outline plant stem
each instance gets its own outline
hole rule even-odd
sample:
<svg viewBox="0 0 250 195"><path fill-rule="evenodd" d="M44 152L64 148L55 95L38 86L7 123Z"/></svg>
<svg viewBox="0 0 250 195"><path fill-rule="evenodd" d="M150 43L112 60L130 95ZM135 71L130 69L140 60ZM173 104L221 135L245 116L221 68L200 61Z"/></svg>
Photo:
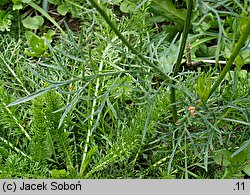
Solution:
<svg viewBox="0 0 250 195"><path fill-rule="evenodd" d="M174 77L176 76L179 71L181 64L182 57L185 49L187 38L190 27L192 13L193 7L193 0L188 0L187 9L186 19L185 22L182 37L180 50L178 55L176 65L174 69L173 76ZM170 87L170 93L171 91L170 98L172 106L172 112L173 122L176 123L178 118L177 117L176 97L175 93L175 89L174 87ZM174 80L173 83L174 84L175 84Z"/></svg>
<svg viewBox="0 0 250 195"><path fill-rule="evenodd" d="M206 102L211 95L212 95L219 85L226 75L226 74L230 69L235 59L238 55L241 49L244 45L245 42L250 34L250 30L249 32L250 26L250 13L245 24L244 25L244 29L243 27L241 35L232 52L224 68L220 74L219 77L214 84L211 89L208 96L205 100Z"/></svg>
<svg viewBox="0 0 250 195"><path fill-rule="evenodd" d="M49 11L48 10L48 0L43 0L42 7L45 12Z"/></svg>
<svg viewBox="0 0 250 195"><path fill-rule="evenodd" d="M115 24L113 23L105 12L96 1L97 0L89 0L90 2L97 10L101 15L110 27L121 40L128 48L132 53L136 55L143 61L147 64L162 76L162 78L166 80L170 80L169 76L165 73L157 66L144 57L142 54L138 53L136 49L131 45L117 28Z"/></svg>

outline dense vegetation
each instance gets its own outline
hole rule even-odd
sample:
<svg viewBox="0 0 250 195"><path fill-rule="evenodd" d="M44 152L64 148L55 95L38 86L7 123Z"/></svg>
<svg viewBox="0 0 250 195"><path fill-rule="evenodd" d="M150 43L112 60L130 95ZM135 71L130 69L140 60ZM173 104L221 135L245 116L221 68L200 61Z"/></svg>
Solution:
<svg viewBox="0 0 250 195"><path fill-rule="evenodd" d="M250 48L250 0L225 0L221 1L211 0L90 0L1 0L0 7L0 178L167 178L171 179L188 178L246 178L250 176L250 84L249 80Z"/></svg>

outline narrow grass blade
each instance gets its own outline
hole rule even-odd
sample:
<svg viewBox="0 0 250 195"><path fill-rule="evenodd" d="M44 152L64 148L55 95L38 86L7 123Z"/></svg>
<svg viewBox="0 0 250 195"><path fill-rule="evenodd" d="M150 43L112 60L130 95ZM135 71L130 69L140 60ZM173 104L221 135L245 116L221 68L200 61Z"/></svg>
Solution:
<svg viewBox="0 0 250 195"><path fill-rule="evenodd" d="M167 172L169 176L172 165L173 160L177 149L180 144L182 139L184 136L186 132L184 130L182 133L178 138L177 142L174 146L173 150L172 151L172 155L171 153L170 159L168 165L168 167Z"/></svg>
<svg viewBox="0 0 250 195"><path fill-rule="evenodd" d="M222 117L218 117L219 120L221 120L233 122L245 125L250 126L250 123L248 122L238 120L227 118Z"/></svg>
<svg viewBox="0 0 250 195"><path fill-rule="evenodd" d="M83 91L92 81L92 80L88 82L78 91L77 92L74 96L70 103L65 107L65 110L61 117L59 122L58 129L60 128L65 118L70 111L73 107L78 99L79 96Z"/></svg>
<svg viewBox="0 0 250 195"><path fill-rule="evenodd" d="M34 93L19 99L13 102L6 106L9 106L7 107L17 105L31 100L45 93L50 90L55 89L59 87L70 83L76 80L77 79L71 79L73 80L69 80L57 83L57 84L50 85L49 87L41 89Z"/></svg>
<svg viewBox="0 0 250 195"><path fill-rule="evenodd" d="M56 153L54 144L53 140L49 131L48 131L46 135L47 141L53 155L55 159L55 163L56 162L59 164Z"/></svg>
<svg viewBox="0 0 250 195"><path fill-rule="evenodd" d="M31 100L43 94L52 89L56 88L58 86L53 85L51 86L50 86L46 88L44 88L32 94L25 97L19 99L9 104L8 107L11 106L17 105Z"/></svg>
<svg viewBox="0 0 250 195"><path fill-rule="evenodd" d="M250 145L250 140L248 140L245 144L232 154L232 157L236 156L236 155L242 151L247 147Z"/></svg>
<svg viewBox="0 0 250 195"><path fill-rule="evenodd" d="M151 114L153 110L154 104L155 99L157 95L155 95L151 101L151 103L148 114L144 127L142 139L142 143L145 138L146 134L149 124L151 118Z"/></svg>

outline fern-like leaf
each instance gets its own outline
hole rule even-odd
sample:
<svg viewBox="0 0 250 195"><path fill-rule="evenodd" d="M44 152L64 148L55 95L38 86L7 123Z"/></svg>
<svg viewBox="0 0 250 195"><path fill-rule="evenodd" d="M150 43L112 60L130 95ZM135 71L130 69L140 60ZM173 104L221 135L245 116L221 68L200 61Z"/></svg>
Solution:
<svg viewBox="0 0 250 195"><path fill-rule="evenodd" d="M10 27L12 23L11 20L13 16L8 12L4 10L0 10L0 31L4 32L5 31L10 31Z"/></svg>
<svg viewBox="0 0 250 195"><path fill-rule="evenodd" d="M32 151L34 158L39 161L43 161L45 159L51 159L53 154L55 162L68 166L72 166L72 158L73 154L72 152L71 139L69 138L70 132L66 131L64 126L58 129L58 124L61 117L61 113L59 112L53 113L57 110L64 106L63 101L60 95L54 91L50 91L38 97L37 99L33 100L31 111L33 118L33 126L34 140L32 144Z"/></svg>

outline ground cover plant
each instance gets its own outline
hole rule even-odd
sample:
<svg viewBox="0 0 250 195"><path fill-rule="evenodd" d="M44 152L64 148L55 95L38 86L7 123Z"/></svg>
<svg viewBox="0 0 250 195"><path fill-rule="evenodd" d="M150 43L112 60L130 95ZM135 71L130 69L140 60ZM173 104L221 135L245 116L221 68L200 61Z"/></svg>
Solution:
<svg viewBox="0 0 250 195"><path fill-rule="evenodd" d="M99 1L43 0L39 1L19 0L4 0L0 4L0 102L0 178L156 178L167 179L194 178L198 179L209 178L246 178L250 176L250 95L249 68L250 54L249 50L250 8L248 0L226 0L222 1L204 0L187 1L153 0L132 1L128 0Z"/></svg>

